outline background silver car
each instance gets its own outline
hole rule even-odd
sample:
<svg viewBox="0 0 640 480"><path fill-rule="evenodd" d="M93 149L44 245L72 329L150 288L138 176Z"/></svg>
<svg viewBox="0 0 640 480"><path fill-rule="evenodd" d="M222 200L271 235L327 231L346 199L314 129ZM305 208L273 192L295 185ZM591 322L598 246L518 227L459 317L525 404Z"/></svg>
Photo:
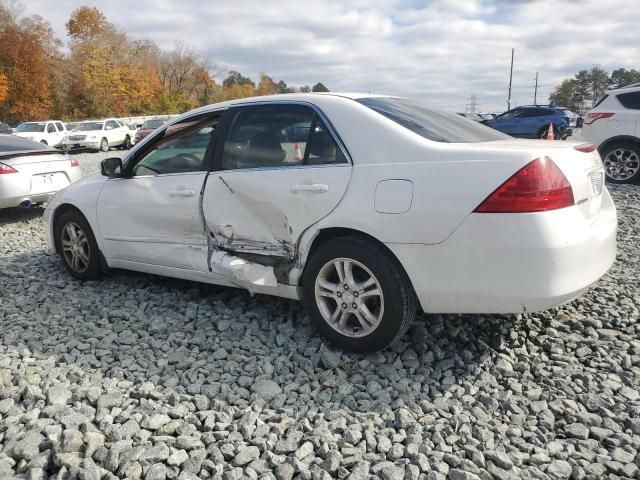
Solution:
<svg viewBox="0 0 640 480"><path fill-rule="evenodd" d="M21 206L26 207L45 202L57 191L80 179L82 175L78 162L65 153L40 143L12 135L0 135L0 208L5 208Z"/></svg>

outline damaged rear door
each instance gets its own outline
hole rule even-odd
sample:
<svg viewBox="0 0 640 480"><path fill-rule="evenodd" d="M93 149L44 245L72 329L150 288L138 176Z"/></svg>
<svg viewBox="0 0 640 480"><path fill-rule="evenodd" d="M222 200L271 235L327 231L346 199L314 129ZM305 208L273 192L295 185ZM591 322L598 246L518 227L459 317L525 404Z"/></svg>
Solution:
<svg viewBox="0 0 640 480"><path fill-rule="evenodd" d="M238 107L232 110L223 146L216 151L215 171L210 174L204 190L203 209L206 225L215 245L210 260L211 271L226 270L238 280L258 285L275 286L276 282L272 270L294 262L298 238L309 227L330 213L337 205L346 191L351 172L351 166L346 151L328 122L319 111L306 104L283 102Z"/></svg>

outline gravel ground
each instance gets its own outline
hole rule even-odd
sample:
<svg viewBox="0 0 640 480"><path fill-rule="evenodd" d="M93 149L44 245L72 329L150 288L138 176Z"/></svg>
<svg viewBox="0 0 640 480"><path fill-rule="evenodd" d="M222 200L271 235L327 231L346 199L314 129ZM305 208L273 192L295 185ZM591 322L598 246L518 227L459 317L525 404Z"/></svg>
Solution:
<svg viewBox="0 0 640 480"><path fill-rule="evenodd" d="M0 212L0 478L175 479L270 479L413 479L640 478L640 324L638 320L640 264L640 191L637 186L611 187L620 215L618 260L608 275L580 299L555 311L517 316L423 316L395 348L365 357L326 349L297 302L261 296L253 298L244 292L123 271L86 284L70 278L56 257L46 253L40 210ZM95 171L102 154L76 155L86 173Z"/></svg>

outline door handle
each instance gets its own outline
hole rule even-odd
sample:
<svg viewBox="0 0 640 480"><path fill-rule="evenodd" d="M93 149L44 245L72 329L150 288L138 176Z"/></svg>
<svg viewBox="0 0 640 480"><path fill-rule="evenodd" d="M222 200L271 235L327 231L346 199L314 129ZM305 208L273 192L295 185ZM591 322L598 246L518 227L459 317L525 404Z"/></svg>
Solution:
<svg viewBox="0 0 640 480"><path fill-rule="evenodd" d="M174 190L169 192L169 196L174 197L191 197L195 196L195 191L191 190Z"/></svg>
<svg viewBox="0 0 640 480"><path fill-rule="evenodd" d="M298 184L290 186L290 190L292 193L303 192L320 193L324 193L329 190L329 186L325 184Z"/></svg>

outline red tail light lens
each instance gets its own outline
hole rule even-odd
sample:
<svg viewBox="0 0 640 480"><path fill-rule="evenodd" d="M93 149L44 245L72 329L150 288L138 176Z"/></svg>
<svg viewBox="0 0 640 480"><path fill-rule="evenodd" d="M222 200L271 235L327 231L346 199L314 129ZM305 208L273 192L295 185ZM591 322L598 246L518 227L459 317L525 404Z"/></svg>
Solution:
<svg viewBox="0 0 640 480"><path fill-rule="evenodd" d="M75 158L71 157L71 167L79 167L79 163L78 162Z"/></svg>
<svg viewBox="0 0 640 480"><path fill-rule="evenodd" d="M513 213L540 212L564 208L574 205L574 198L572 188L565 176L556 164L548 157L534 159L506 181L491 194L476 208L475 212L482 213Z"/></svg>
<svg viewBox="0 0 640 480"><path fill-rule="evenodd" d="M9 166L2 163L0 163L0 174L6 174L17 173L17 170Z"/></svg>
<svg viewBox="0 0 640 480"><path fill-rule="evenodd" d="M595 151L596 147L594 144L590 143L583 143L585 144L581 144L574 147L575 150L586 153L590 153L594 151Z"/></svg>
<svg viewBox="0 0 640 480"><path fill-rule="evenodd" d="M593 112L591 113L587 113L585 117L584 122L585 124L589 125L593 124L596 120L609 118L613 116L615 114L611 112Z"/></svg>

